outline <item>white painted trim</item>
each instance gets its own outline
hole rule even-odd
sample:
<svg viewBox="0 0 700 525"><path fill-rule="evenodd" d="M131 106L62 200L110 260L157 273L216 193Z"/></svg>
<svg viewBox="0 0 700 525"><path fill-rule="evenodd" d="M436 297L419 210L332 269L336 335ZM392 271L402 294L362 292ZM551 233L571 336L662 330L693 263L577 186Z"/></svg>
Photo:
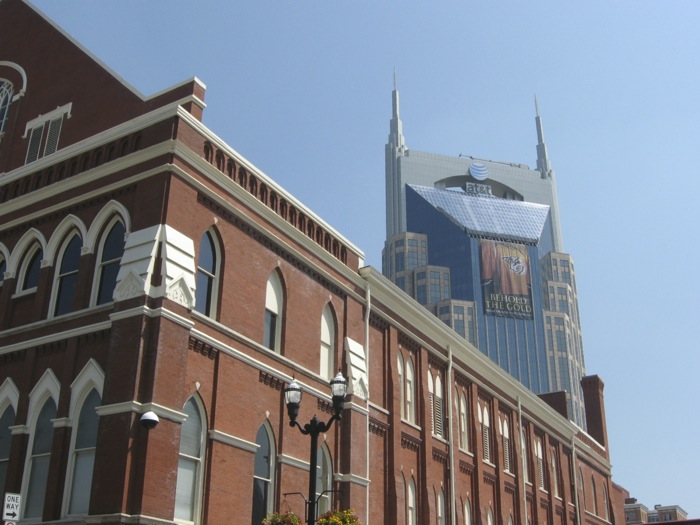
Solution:
<svg viewBox="0 0 700 525"><path fill-rule="evenodd" d="M23 138L27 138L27 133L31 130L40 125L43 125L47 122L60 116L67 115L67 118L71 118L72 102L71 102L58 107L51 111L45 114L41 114L33 119L27 122L24 133L21 137Z"/></svg>
<svg viewBox="0 0 700 525"><path fill-rule="evenodd" d="M334 480L340 482L347 482L366 487L370 486L370 479L359 476L351 473L343 474L338 473L334 475Z"/></svg>
<svg viewBox="0 0 700 525"><path fill-rule="evenodd" d="M277 457L279 463L289 465L304 471L308 472L310 467L310 463L308 462L292 456L284 454L279 454Z"/></svg>
<svg viewBox="0 0 700 525"><path fill-rule="evenodd" d="M217 430L211 429L209 432L209 437L214 441L228 445L250 452L254 453L259 449L260 445Z"/></svg>
<svg viewBox="0 0 700 525"><path fill-rule="evenodd" d="M5 346L0 348L0 355L38 346L57 341L104 330L111 328L111 322L107 321L90 325L83 326L61 332L24 341ZM45 320L39 323L33 323L32 326L46 323ZM6 335L11 331L6 331L1 334ZM23 329L29 328L26 325Z"/></svg>
<svg viewBox="0 0 700 525"><path fill-rule="evenodd" d="M14 102L25 94L27 89L28 83L27 75L24 69L16 63L7 61L0 61L0 67L5 66L14 69L20 73L22 80L23 84L21 89L12 97L12 102Z"/></svg>
<svg viewBox="0 0 700 525"><path fill-rule="evenodd" d="M185 421L187 417L185 413L151 402L145 403L141 403L137 401L127 401L108 405L104 405L97 408L97 412L100 417L105 416L132 412L138 414L142 414L149 411L155 412L159 417L164 418L177 423L181 423Z"/></svg>

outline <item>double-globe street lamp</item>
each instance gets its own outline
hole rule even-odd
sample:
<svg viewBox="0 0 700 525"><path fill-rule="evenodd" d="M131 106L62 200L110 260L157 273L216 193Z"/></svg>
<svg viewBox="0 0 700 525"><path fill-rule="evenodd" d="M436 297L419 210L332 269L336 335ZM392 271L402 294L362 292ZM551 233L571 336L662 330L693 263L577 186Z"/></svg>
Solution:
<svg viewBox="0 0 700 525"><path fill-rule="evenodd" d="M294 379L284 391L287 408L291 426L297 426L302 434L311 436L310 466L309 477L308 517L307 524L314 525L316 518L316 505L317 501L316 494L318 439L319 434L327 432L331 427L334 421L341 419L347 387L347 382L340 372L330 381L330 386L332 395L333 411L331 419L326 423L319 421L315 414L310 422L302 427L297 419L302 396L302 391L298 382Z"/></svg>

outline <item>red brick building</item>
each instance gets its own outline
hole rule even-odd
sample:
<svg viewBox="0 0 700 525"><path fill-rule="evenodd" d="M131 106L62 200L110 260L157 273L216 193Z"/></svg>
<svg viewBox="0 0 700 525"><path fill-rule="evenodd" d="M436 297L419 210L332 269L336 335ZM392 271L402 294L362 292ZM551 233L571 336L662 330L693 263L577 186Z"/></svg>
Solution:
<svg viewBox="0 0 700 525"><path fill-rule="evenodd" d="M601 381L595 376L584 379L589 435L558 413L565 405L557 395L537 398L364 262L362 251L201 124L205 86L194 78L148 98L138 93L22 0L0 1L0 488L21 495L23 522L102 523L256 523L270 511L289 508L303 515L303 499L289 493L306 491L309 473L309 439L289 426L282 391L294 377L305 389L299 419L331 418L329 380L339 368L350 383L343 418L325 434L318 452L319 509L353 507L365 524L623 524L622 503L612 482ZM156 413L161 422L149 431L139 423L144 412Z"/></svg>

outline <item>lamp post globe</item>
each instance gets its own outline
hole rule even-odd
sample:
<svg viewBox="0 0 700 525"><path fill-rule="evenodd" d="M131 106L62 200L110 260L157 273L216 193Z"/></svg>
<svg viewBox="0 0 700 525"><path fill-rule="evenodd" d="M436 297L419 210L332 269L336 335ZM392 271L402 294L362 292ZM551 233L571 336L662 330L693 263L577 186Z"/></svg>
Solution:
<svg viewBox="0 0 700 525"><path fill-rule="evenodd" d="M302 390L298 382L294 379L284 391L285 399L290 420L290 426L294 426L298 414L302 396Z"/></svg>
<svg viewBox="0 0 700 525"><path fill-rule="evenodd" d="M284 391L285 400L290 420L290 426L297 426L302 434L311 436L311 445L309 467L309 490L307 520L307 525L314 525L316 520L316 510L317 498L316 489L318 442L319 435L328 431L334 422L341 419L344 406L344 401L347 391L347 382L340 371L330 382L330 386L333 404L333 414L330 420L326 423L317 419L315 414L310 422L302 426L297 420L303 390L295 378Z"/></svg>

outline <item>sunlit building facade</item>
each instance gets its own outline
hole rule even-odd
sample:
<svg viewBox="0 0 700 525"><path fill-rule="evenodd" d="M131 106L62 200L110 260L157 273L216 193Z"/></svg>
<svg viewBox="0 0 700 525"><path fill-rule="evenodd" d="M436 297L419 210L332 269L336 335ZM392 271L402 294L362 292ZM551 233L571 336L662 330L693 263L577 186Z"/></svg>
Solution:
<svg viewBox="0 0 700 525"><path fill-rule="evenodd" d="M622 506L612 481L602 379L585 377L587 431L563 417L562 396L544 399L523 386L442 321L411 300L378 271L364 264L364 253L271 177L257 168L202 123L206 87L194 77L150 97L140 94L28 3L21 0L0 0L0 89L4 123L0 145L0 489L22 503L15 508L19 523L213 525L236 523L259 525L270 512L290 510L304 518L304 498L319 502L316 510L353 509L364 525L548 524L558 525L622 523ZM329 420L333 407L328 380L340 371L349 384L341 421L322 434L314 451L308 437L290 427L283 390L295 379L304 391L298 421ZM441 273L433 284L429 274L411 276L414 288L432 285L436 309L452 305L451 322L464 321L464 333L477 335L481 328L468 322L470 301L446 299L445 265L429 265L427 271ZM311 478L317 480L315 494L305 493Z"/></svg>

